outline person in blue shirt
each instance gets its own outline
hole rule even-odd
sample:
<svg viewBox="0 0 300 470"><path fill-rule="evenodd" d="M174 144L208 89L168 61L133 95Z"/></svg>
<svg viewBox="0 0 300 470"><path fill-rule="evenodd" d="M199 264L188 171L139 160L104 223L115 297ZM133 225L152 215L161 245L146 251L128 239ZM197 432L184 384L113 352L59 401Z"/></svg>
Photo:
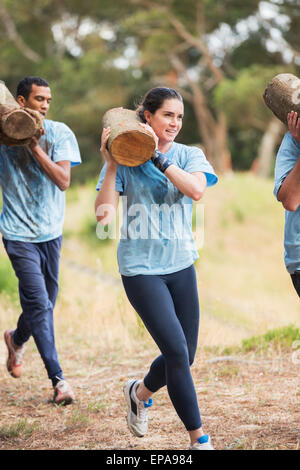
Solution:
<svg viewBox="0 0 300 470"><path fill-rule="evenodd" d="M192 231L192 203L201 199L206 187L217 183L217 178L213 169L200 149L173 142L182 127L184 108L182 97L176 90L164 87L157 87L148 92L137 112L141 120L141 126L145 126L152 132L156 142L156 149L152 158L141 166L131 167L119 165L113 160L106 146L110 133L110 128L103 128L100 150L106 161L101 173L97 187L99 191L95 204L97 220L105 226L111 222L116 212L120 195L123 200L123 222L117 256L122 281L128 298L161 351L161 355L154 360L144 380L129 380L123 388L128 408L127 421L130 431L137 436L143 437L148 429L147 409L152 405L152 394L166 385L171 400L177 413L189 433L191 450L214 450L209 436L204 434L194 385L190 370L196 353L199 321L199 307L196 276L193 263L198 257Z"/></svg>
<svg viewBox="0 0 300 470"><path fill-rule="evenodd" d="M74 393L68 383L64 378L57 354L54 335L53 312L58 292L59 259L60 255L65 206L65 191L70 185L71 166L79 164L81 159L77 141L72 131L65 124L44 119L43 133L39 138L34 136L28 146L14 146L0 145L0 183L2 191L2 210L0 216L0 228L3 238L3 243L19 282L19 294L22 310L16 329L4 331L4 339L8 350L7 369L14 378L22 376L24 345L32 335L54 388L53 402L67 404L74 400ZM51 91L47 82L39 77L25 77L19 84L17 90L17 100L20 106L37 111L45 118L51 103Z"/></svg>
<svg viewBox="0 0 300 470"><path fill-rule="evenodd" d="M284 249L284 258L287 271L290 273L293 284L300 298L300 119L296 111L291 111L287 117L288 127L289 131L285 134L277 154L275 170L275 177L274 194L281 203L285 209Z"/></svg>

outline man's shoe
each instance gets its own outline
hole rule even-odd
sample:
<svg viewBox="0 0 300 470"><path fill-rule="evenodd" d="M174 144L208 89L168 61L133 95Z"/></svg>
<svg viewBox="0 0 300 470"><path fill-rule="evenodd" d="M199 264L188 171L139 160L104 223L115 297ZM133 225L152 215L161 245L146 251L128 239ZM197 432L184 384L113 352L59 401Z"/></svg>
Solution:
<svg viewBox="0 0 300 470"><path fill-rule="evenodd" d="M61 380L55 385L54 389L54 393L53 402L57 405L66 405L70 404L75 400L75 396L69 384L65 380Z"/></svg>
<svg viewBox="0 0 300 470"><path fill-rule="evenodd" d="M133 434L139 437L143 437L147 433L148 427L148 409L152 404L153 402L151 398L146 402L139 400L136 394L136 389L140 381L134 380L128 380L123 388L124 395L128 406L127 423L130 430Z"/></svg>
<svg viewBox="0 0 300 470"><path fill-rule="evenodd" d="M20 347L16 347L13 343L12 336L13 330L7 330L4 334L4 339L8 350L7 369L11 376L15 378L21 377L23 369L22 364L23 356L25 349L24 345Z"/></svg>
<svg viewBox="0 0 300 470"><path fill-rule="evenodd" d="M191 447L190 445L190 450L215 450L213 446L212 445L211 440L209 435L204 435L197 439L197 440Z"/></svg>

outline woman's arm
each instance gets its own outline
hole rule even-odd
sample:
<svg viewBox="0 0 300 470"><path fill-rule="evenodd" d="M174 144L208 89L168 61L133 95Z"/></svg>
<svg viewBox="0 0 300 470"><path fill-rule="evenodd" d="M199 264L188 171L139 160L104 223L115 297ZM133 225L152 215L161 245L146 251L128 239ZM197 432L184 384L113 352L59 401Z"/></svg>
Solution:
<svg viewBox="0 0 300 470"><path fill-rule="evenodd" d="M156 145L156 149L152 158L153 163L157 166L174 185L185 195L196 201L200 200L203 196L207 183L206 177L203 172L199 172L189 173L183 170L171 162L166 159L157 149L158 143L158 139L155 133L151 127L147 124L139 124L152 132Z"/></svg>
<svg viewBox="0 0 300 470"><path fill-rule="evenodd" d="M115 217L118 206L119 198L119 192L115 188L118 164L114 161L108 151L106 146L110 133L110 128L104 128L102 134L100 151L106 160L107 166L105 176L100 190L95 201L95 212L98 222L104 225L108 225L113 219Z"/></svg>
<svg viewBox="0 0 300 470"><path fill-rule="evenodd" d="M174 164L172 164L165 170L164 174L181 192L195 201L199 201L203 196L206 186L207 182L205 174L202 172L189 173L181 169Z"/></svg>

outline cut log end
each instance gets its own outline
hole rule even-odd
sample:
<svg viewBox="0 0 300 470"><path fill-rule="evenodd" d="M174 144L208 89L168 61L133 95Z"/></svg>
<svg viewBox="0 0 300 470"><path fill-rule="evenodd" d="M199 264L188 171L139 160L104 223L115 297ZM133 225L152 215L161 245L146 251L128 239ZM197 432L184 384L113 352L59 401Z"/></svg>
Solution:
<svg viewBox="0 0 300 470"><path fill-rule="evenodd" d="M113 158L121 165L132 167L141 165L151 158L155 149L155 141L152 132L144 128L137 116L135 111L122 108L115 108L106 112L103 118L103 127L110 127L111 131L110 137L108 141L108 148Z"/></svg>
<svg viewBox="0 0 300 470"><path fill-rule="evenodd" d="M153 138L149 135L145 133L138 131L128 131L118 135L113 141L111 145L110 150L113 158L120 164L125 166L134 167L143 164L149 160L153 154L155 149L155 143Z"/></svg>
<svg viewBox="0 0 300 470"><path fill-rule="evenodd" d="M20 109L21 110L16 110L4 118L2 124L2 129L6 136L13 139L20 140L26 139L32 137L36 131L36 123L34 119L27 113Z"/></svg>

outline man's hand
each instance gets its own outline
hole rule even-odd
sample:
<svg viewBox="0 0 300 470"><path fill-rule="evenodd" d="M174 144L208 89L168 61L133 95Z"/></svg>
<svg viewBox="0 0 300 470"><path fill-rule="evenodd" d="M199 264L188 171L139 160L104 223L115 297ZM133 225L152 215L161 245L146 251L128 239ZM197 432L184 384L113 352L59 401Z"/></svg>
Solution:
<svg viewBox="0 0 300 470"><path fill-rule="evenodd" d="M43 128L42 127L34 137L33 136L29 144L29 148L32 150L33 150L39 145L38 142L40 138L45 132Z"/></svg>
<svg viewBox="0 0 300 470"><path fill-rule="evenodd" d="M294 111L292 111L288 114L287 119L289 131L293 138L300 144L300 118L298 118L298 113Z"/></svg>

